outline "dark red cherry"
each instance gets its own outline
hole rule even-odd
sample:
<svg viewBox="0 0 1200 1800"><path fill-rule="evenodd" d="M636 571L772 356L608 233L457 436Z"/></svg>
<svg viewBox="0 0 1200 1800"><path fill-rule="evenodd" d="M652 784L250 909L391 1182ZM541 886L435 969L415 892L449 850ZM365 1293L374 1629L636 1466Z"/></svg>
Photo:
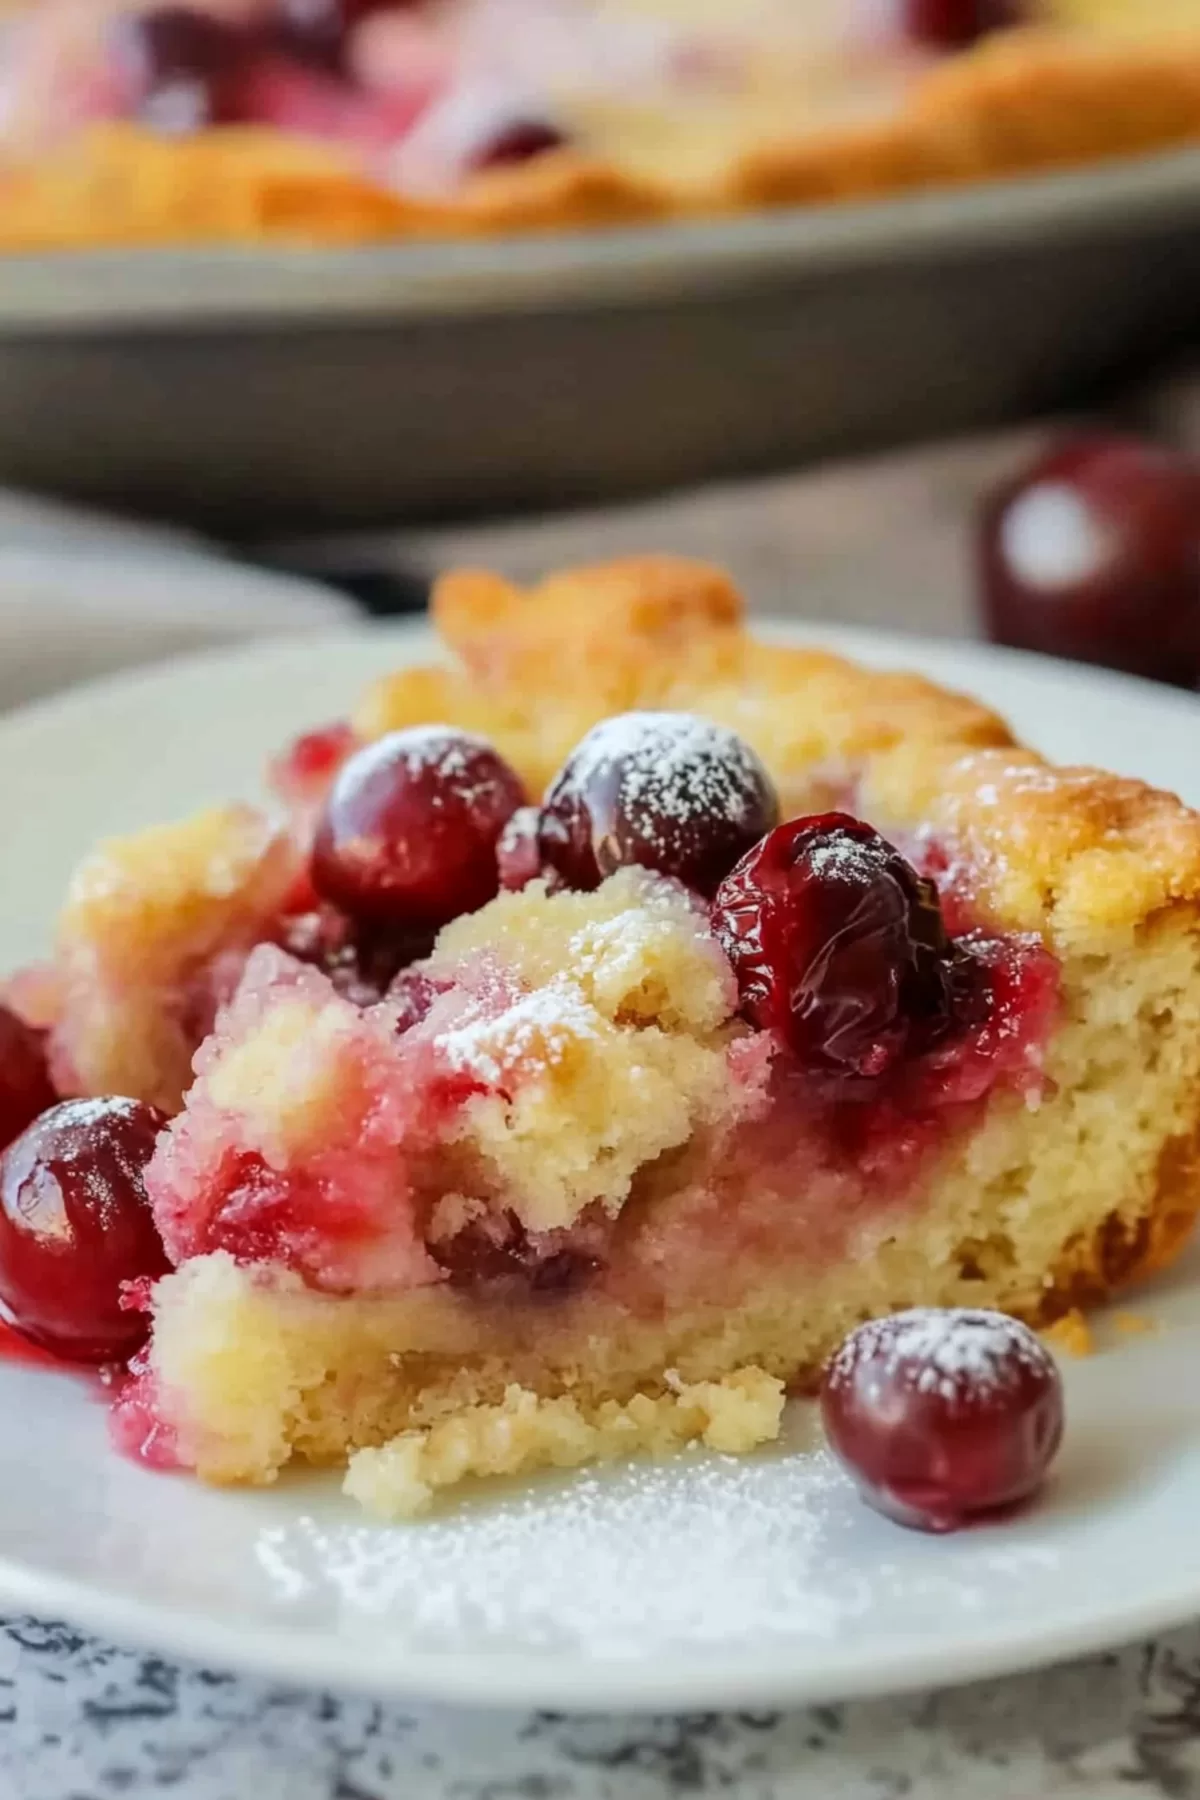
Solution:
<svg viewBox="0 0 1200 1800"><path fill-rule="evenodd" d="M526 162L546 153L564 147L569 141L561 127L546 119L529 117L509 119L497 124L492 131L482 136L469 154L468 166L476 171Z"/></svg>
<svg viewBox="0 0 1200 1800"><path fill-rule="evenodd" d="M828 813L782 824L744 858L716 891L711 924L737 976L743 1014L755 1027L779 1031L802 1064L814 1073L847 1078L880 1076L908 1050L926 1047L948 1026L952 1006L952 962L935 889L871 826L843 813Z"/></svg>
<svg viewBox="0 0 1200 1800"><path fill-rule="evenodd" d="M0 1317L28 1340L68 1360L95 1364L128 1359L145 1341L149 1327L145 1313L121 1307L123 1284L160 1277L170 1268L147 1198L143 1174L166 1120L156 1109L131 1098L64 1101L41 1115L0 1157Z"/></svg>
<svg viewBox="0 0 1200 1800"><path fill-rule="evenodd" d="M184 134L213 125L232 122L240 116L238 78L254 42L248 32L202 9L171 5L120 14L113 27L113 57L122 79L134 96L135 113L156 130L171 134Z"/></svg>
<svg viewBox="0 0 1200 1800"><path fill-rule="evenodd" d="M319 893L361 922L394 930L436 929L459 914L475 910L497 894L496 846L502 829L525 798L517 776L485 740L444 726L429 726L392 733L356 753L342 767L332 787L317 828L312 857L312 879Z"/></svg>
<svg viewBox="0 0 1200 1800"><path fill-rule="evenodd" d="M984 507L979 526L978 559L984 618L990 636L998 642L1193 687L1200 676L1200 473L1178 454L1135 439L1108 434L1087 434L1068 439L994 494Z"/></svg>
<svg viewBox="0 0 1200 1800"><path fill-rule="evenodd" d="M948 1531L1029 1498L1041 1485L1063 1436L1062 1382L1052 1357L1032 1331L1013 1319L992 1311L917 1309L863 1325L849 1335L827 1366L821 1390L821 1409L829 1444L870 1505L902 1524L934 1532Z"/></svg>
<svg viewBox="0 0 1200 1800"><path fill-rule="evenodd" d="M57 1097L50 1079L45 1052L45 1037L8 1008L0 1004L0 1149L12 1141L41 1113L56 1103Z"/></svg>
<svg viewBox="0 0 1200 1800"><path fill-rule="evenodd" d="M633 712L601 722L581 741L550 786L541 812L539 843L543 863L558 872L569 887L588 892L622 866L639 865L673 877L709 897L738 860L778 819L778 800L771 780L756 754L735 732L689 713Z"/></svg>
<svg viewBox="0 0 1200 1800"><path fill-rule="evenodd" d="M399 932L357 923L338 909L328 905L284 918L277 937L281 947L301 961L320 969L343 997L362 1007L377 1003L387 993L400 971L429 954L433 946L433 932L420 930Z"/></svg>
<svg viewBox="0 0 1200 1800"><path fill-rule="evenodd" d="M953 49L967 46L988 33L1020 24L1028 14L1028 0L901 0L905 32L915 41L932 47Z"/></svg>

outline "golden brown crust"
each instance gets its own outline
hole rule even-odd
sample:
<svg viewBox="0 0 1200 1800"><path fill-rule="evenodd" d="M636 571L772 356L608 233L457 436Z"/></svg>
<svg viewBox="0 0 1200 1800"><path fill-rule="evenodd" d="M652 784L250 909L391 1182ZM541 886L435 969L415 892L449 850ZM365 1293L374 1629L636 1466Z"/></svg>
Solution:
<svg viewBox="0 0 1200 1800"><path fill-rule="evenodd" d="M448 575L434 593L434 619L463 668L403 670L374 686L355 718L365 735L447 717L488 733L513 757L531 788L539 791L592 722L614 711L656 705L701 711L741 730L770 765L790 808L811 808L813 784L841 786L868 815L902 832L931 830L969 865L972 896L982 914L1011 929L1041 931L1060 954L1106 953L1171 905L1200 901L1200 817L1171 795L1092 769L1056 768L1015 742L1004 723L980 704L913 675L866 670L831 654L758 641L743 629L739 596L723 573L684 559L649 557L559 572L528 591L479 571Z"/></svg>
<svg viewBox="0 0 1200 1800"><path fill-rule="evenodd" d="M164 140L124 123L100 126L57 153L0 173L0 246L29 250L120 243L299 239L356 244L419 237L582 228L641 222L680 213L710 215L781 206L837 203L1075 165L1200 141L1200 37L1168 29L1127 36L1037 26L1003 35L953 59L915 83L901 112L872 123L820 128L743 146L702 178L675 170L668 152L658 173L648 175L598 153L566 148L522 164L475 175L448 199L426 202L400 198L368 182L337 148L284 137L266 128L225 128L188 140Z"/></svg>

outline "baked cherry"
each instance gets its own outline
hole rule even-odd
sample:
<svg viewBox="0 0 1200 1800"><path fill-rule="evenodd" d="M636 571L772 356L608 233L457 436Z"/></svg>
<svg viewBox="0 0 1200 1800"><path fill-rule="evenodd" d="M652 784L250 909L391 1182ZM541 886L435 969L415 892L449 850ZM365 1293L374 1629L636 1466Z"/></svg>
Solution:
<svg viewBox="0 0 1200 1800"><path fill-rule="evenodd" d="M978 556L983 611L989 635L1000 643L1102 665L1191 687L1200 675L1200 473L1180 455L1133 438L1097 433L1074 436L1055 448L989 498L980 517Z"/></svg>
<svg viewBox="0 0 1200 1800"><path fill-rule="evenodd" d="M908 36L917 42L937 48L958 48L967 46L991 32L1020 24L1028 11L1027 0L901 0L904 28Z"/></svg>
<svg viewBox="0 0 1200 1800"><path fill-rule="evenodd" d="M359 751L346 762L336 778L317 827L311 865L314 884L322 896L369 926L408 930L436 929L460 913L473 911L497 894L496 844L504 826L525 798L517 776L485 740L444 725L394 732Z"/></svg>
<svg viewBox="0 0 1200 1800"><path fill-rule="evenodd" d="M578 1292L601 1267L601 1259L586 1242L562 1244L557 1233L542 1239L529 1235L513 1213L505 1211L475 1220L450 1237L429 1244L430 1254L446 1273L452 1285L471 1288L501 1282L520 1285L538 1294L549 1296Z"/></svg>
<svg viewBox="0 0 1200 1800"><path fill-rule="evenodd" d="M166 1120L155 1108L130 1098L63 1101L43 1114L0 1156L0 1318L28 1340L68 1360L95 1364L125 1360L145 1342L150 1324L144 1312L122 1307L124 1284L160 1277L170 1268L147 1198L143 1174Z"/></svg>
<svg viewBox="0 0 1200 1800"><path fill-rule="evenodd" d="M41 1113L55 1104L58 1097L50 1080L45 1049L45 1037L8 1008L0 1004L0 1150L17 1137Z"/></svg>
<svg viewBox="0 0 1200 1800"><path fill-rule="evenodd" d="M948 1027L953 1003L953 965L936 891L876 830L847 814L835 812L798 819L775 829L743 859L716 891L711 924L737 978L743 1015L759 1029L779 1031L803 1066L815 1073L847 1079L880 1077L908 1050L927 1047Z"/></svg>
<svg viewBox="0 0 1200 1800"><path fill-rule="evenodd" d="M769 776L753 750L735 732L689 713L633 712L601 722L580 742L548 789L538 829L541 859L571 887L586 892L623 866L636 864L673 877L709 898L742 855L777 823L779 802Z"/></svg>
<svg viewBox="0 0 1200 1800"><path fill-rule="evenodd" d="M249 32L201 8L169 5L119 14L114 26L113 58L121 77L133 95L136 114L158 131L183 134L240 117L239 77L254 41Z"/></svg>
<svg viewBox="0 0 1200 1800"><path fill-rule="evenodd" d="M428 955L433 946L433 932L421 930L399 931L362 925L335 907L326 905L285 917L278 931L278 942L290 954L324 972L340 995L363 1007L377 1003L384 997L402 969Z"/></svg>
<svg viewBox="0 0 1200 1800"><path fill-rule="evenodd" d="M1062 1439L1063 1423L1062 1385L1054 1360L1033 1332L1017 1321L993 1311L917 1309L865 1324L850 1334L828 1364L821 1390L822 1417L831 1447L870 1504L900 1524L943 1533L1027 1499L1040 1487Z"/></svg>

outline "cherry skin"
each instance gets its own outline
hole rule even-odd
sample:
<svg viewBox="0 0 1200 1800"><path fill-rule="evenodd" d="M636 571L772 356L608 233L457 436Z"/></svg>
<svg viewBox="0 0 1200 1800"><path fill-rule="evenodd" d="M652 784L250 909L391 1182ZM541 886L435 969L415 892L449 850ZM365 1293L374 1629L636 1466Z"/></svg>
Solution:
<svg viewBox="0 0 1200 1800"><path fill-rule="evenodd" d="M539 844L540 817L538 808L526 806L518 809L507 822L497 842L497 858L499 885L504 891L520 891L543 872Z"/></svg>
<svg viewBox="0 0 1200 1800"><path fill-rule="evenodd" d="M995 641L1192 687L1200 674L1200 473L1181 456L1135 439L1109 434L1086 434L1069 438L997 491L984 506L978 530L979 579L986 627Z"/></svg>
<svg viewBox="0 0 1200 1800"><path fill-rule="evenodd" d="M862 1325L847 1338L828 1364L821 1390L822 1418L831 1447L870 1505L903 1525L934 1532L946 1532L1026 1500L1040 1487L1061 1442L1063 1427L1062 1383L1053 1359L1032 1330L1007 1316L991 1311L916 1309Z"/></svg>
<svg viewBox="0 0 1200 1800"><path fill-rule="evenodd" d="M748 854L716 891L711 925L738 978L742 1014L758 1029L778 1031L802 1065L813 1073L849 1082L884 1075L909 1050L927 1047L949 1026L953 1002L953 964L934 885L918 875L897 850L868 825L844 813L829 813L782 824Z"/></svg>
<svg viewBox="0 0 1200 1800"><path fill-rule="evenodd" d="M432 726L392 733L359 751L345 763L336 778L317 827L310 868L317 893L364 924L398 930L437 929L457 915L477 909L498 892L496 845L504 826L525 799L520 780L485 740L447 727Z"/></svg>
<svg viewBox="0 0 1200 1800"><path fill-rule="evenodd" d="M548 789L539 824L540 859L572 888L588 892L622 866L638 865L675 878L708 898L742 855L777 823L778 801L771 780L757 756L736 733L688 713L634 712L606 720L587 733Z"/></svg>
<svg viewBox="0 0 1200 1800"><path fill-rule="evenodd" d="M121 1307L123 1284L164 1275L171 1266L154 1222L144 1183L144 1171L167 1119L155 1109L131 1098L64 1101L43 1114L0 1156L0 1317L20 1335L66 1360L94 1364L127 1360L146 1340L150 1325L144 1313Z"/></svg>
<svg viewBox="0 0 1200 1800"><path fill-rule="evenodd" d="M113 61L133 94L136 114L158 131L181 135L214 125L236 121L240 114L238 78L254 42L250 33L203 10L183 5L170 5L119 15L114 27Z"/></svg>
<svg viewBox="0 0 1200 1800"><path fill-rule="evenodd" d="M902 0L904 29L912 40L932 47L952 49L965 47L991 32L1020 24L1028 9L1022 0Z"/></svg>
<svg viewBox="0 0 1200 1800"><path fill-rule="evenodd" d="M44 1034L36 1030L8 1008L0 1005L0 1150L17 1137L38 1115L54 1105L58 1097L51 1082L46 1059Z"/></svg>

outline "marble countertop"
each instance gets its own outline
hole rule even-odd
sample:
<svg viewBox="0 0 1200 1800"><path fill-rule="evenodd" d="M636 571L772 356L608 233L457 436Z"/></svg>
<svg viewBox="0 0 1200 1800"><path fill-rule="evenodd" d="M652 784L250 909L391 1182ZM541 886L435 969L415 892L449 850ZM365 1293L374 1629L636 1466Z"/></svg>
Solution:
<svg viewBox="0 0 1200 1800"><path fill-rule="evenodd" d="M0 1791L3 1800L250 1800L618 1800L734 1795L739 1800L1137 1800L1141 1796L1188 1800L1200 1795L1200 1626L1143 1646L1055 1670L917 1698L776 1712L586 1719L536 1713L519 1717L385 1706L357 1698L284 1690L103 1645L65 1625L13 1620L0 1628Z"/></svg>
<svg viewBox="0 0 1200 1800"><path fill-rule="evenodd" d="M777 1713L586 1719L452 1713L279 1688L104 1645L66 1625L14 1620L0 1627L0 1800L354 1800L667 1800L668 1796L736 1795L739 1800L1069 1800L1200 1800L1200 1627L1054 1671L913 1698ZM359 540L332 548L332 562L435 570L455 560L489 561L516 577L565 561L663 547L727 562L762 610L954 636L972 633L966 523L979 491L1027 455L1042 433L1025 433L880 459L868 466L744 484L598 515ZM1200 440L1200 390L1188 383L1162 411L1181 440Z"/></svg>

